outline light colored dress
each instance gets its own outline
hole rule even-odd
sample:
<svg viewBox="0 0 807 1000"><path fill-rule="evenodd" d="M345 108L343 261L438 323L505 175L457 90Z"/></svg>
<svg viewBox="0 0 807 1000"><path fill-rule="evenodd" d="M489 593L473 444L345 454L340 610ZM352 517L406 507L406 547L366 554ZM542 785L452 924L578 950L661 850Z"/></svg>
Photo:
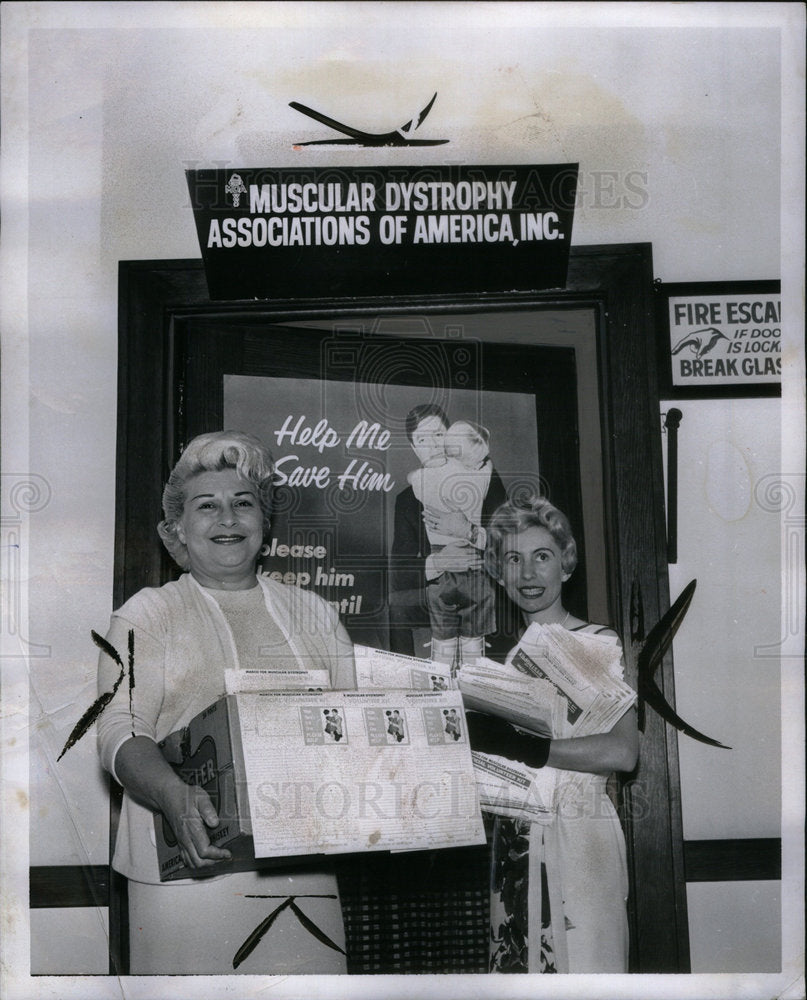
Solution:
<svg viewBox="0 0 807 1000"><path fill-rule="evenodd" d="M565 802L550 826L497 816L494 822L491 865L491 972L569 973L623 973L628 971L628 936L627 903L629 885L624 834L616 811L606 791L607 776L591 774L575 800ZM600 625L586 625L570 630L591 633L606 631Z"/></svg>
<svg viewBox="0 0 807 1000"><path fill-rule="evenodd" d="M125 659L129 629L134 631L135 684L131 711L128 685L124 682L97 722L100 759L114 775L114 756L121 744L134 734L160 742L225 693L225 670L308 668L329 670L333 688L355 687L352 646L335 612L315 595L262 578L251 591L208 591L186 574L178 582L139 592L114 614L107 638ZM132 974L333 974L346 972L344 929L335 875L330 868L315 864L308 870L267 869L202 879L160 883L153 829L154 813L125 794L113 865L129 879L130 967ZM295 905L286 904L251 953L234 970L233 959L250 934L291 895ZM99 691L111 690L120 669L104 655L99 662Z"/></svg>

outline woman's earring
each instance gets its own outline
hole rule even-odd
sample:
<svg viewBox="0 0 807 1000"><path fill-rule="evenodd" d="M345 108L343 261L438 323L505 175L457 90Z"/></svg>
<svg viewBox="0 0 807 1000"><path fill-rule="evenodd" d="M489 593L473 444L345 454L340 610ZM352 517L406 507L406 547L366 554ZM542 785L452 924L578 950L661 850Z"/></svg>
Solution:
<svg viewBox="0 0 807 1000"><path fill-rule="evenodd" d="M259 555L263 556L267 556L271 549L270 544L266 543L261 546L259 551Z"/></svg>

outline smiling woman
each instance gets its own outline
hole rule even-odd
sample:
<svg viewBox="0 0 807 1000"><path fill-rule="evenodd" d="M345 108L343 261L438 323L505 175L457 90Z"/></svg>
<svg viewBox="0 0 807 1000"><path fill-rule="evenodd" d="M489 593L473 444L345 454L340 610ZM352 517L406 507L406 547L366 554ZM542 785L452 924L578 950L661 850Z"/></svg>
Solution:
<svg viewBox="0 0 807 1000"><path fill-rule="evenodd" d="M555 518L554 533L542 524L531 524L519 532L506 537L499 560L500 581L506 592L518 605L526 622L539 621L545 624L557 620L567 625L569 617L561 603L561 585L569 579L576 563L576 546L565 518Z"/></svg>
<svg viewBox="0 0 807 1000"><path fill-rule="evenodd" d="M177 581L140 591L114 613L107 638L114 648L124 648L132 635L136 682L128 693L120 686L97 723L101 761L126 790L112 866L129 879L131 973L148 974L222 974L234 968L247 973L344 973L344 933L335 876L326 869L222 874L220 878L161 883L154 838L154 814L161 814L174 832L184 863L202 877L225 872L230 853L214 845L220 818L205 789L184 783L165 759L158 745L225 694L225 674L259 668L264 671L328 669L332 688L355 687L352 646L334 610L311 592L256 575L256 561L269 528L274 467L270 453L257 438L233 431L201 435L190 442L173 471L163 493L164 520L159 526L160 538L186 573ZM282 900L271 931L252 947L241 948L277 902L253 903L268 896ZM103 654L99 662L99 692L115 690L115 664Z"/></svg>
<svg viewBox="0 0 807 1000"><path fill-rule="evenodd" d="M628 971L627 869L624 834L605 788L611 771L631 771L636 763L638 747L636 712L630 708L608 732L585 736L551 739L527 734L496 717L473 711L466 713L472 750L520 761L534 768L548 767L586 773L587 778L554 814L550 824L496 815L493 832L491 882L490 969L499 972L621 973ZM520 611L523 623L565 628L579 636L611 636L609 641L618 642L611 629L591 624L565 611L562 589L577 565L577 548L567 517L542 496L519 502L510 500L497 509L489 523L485 566Z"/></svg>
<svg viewBox="0 0 807 1000"><path fill-rule="evenodd" d="M263 539L263 519L256 488L233 468L215 472L201 472L187 482L188 497L183 513L176 526L177 538L188 550L193 576L204 586L224 590L248 589L256 584L255 564Z"/></svg>

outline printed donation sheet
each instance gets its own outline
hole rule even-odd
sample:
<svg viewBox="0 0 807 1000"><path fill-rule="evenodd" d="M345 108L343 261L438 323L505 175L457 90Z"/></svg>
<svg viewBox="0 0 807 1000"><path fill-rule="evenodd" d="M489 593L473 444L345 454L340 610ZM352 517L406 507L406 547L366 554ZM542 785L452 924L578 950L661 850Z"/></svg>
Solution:
<svg viewBox="0 0 807 1000"><path fill-rule="evenodd" d="M236 698L256 857L383 850L404 851L482 844L485 840L461 698L458 691L374 690L358 691L239 693Z"/></svg>

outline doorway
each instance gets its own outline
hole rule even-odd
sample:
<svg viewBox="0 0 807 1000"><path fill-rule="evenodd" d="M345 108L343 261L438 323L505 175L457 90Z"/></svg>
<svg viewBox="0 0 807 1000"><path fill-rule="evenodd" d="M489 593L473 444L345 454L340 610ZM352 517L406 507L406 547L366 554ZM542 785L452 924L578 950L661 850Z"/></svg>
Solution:
<svg viewBox="0 0 807 1000"><path fill-rule="evenodd" d="M218 428L251 399L256 421L265 419L255 400L276 398L284 380L315 388L317 405L349 408L368 436L376 414L389 414L389 446L402 471L409 454L400 424L409 400L442 391L460 414L475 392L480 415L500 428L490 439L510 467L510 488L539 483L571 518L581 540L585 564L569 606L613 626L624 639L628 682L636 686L636 659L646 633L669 604L654 343L652 258L649 244L572 248L566 289L538 293L319 300L210 302L201 261L122 262L120 273L120 358L115 607L143 586L160 586L174 573L153 528L159 518L161 487L184 442L200 431ZM688 972L689 955L676 739L661 719L647 713L639 766L619 790L620 814L627 836L631 881L631 971ZM353 595L377 594L377 602L344 608L355 638L374 644L389 641L386 603L392 488L350 509L348 498L330 496L318 511L286 511L286 534L319 532L335 555L355 560ZM378 530L360 542L339 527L361 522L371 500ZM667 701L674 702L671 656L658 672ZM355 456L341 454L332 469L338 479ZM268 414L286 420L288 405ZM283 467L309 469L313 463L301 461ZM351 404L349 387L364 387ZM237 386L233 379L255 380Z"/></svg>

